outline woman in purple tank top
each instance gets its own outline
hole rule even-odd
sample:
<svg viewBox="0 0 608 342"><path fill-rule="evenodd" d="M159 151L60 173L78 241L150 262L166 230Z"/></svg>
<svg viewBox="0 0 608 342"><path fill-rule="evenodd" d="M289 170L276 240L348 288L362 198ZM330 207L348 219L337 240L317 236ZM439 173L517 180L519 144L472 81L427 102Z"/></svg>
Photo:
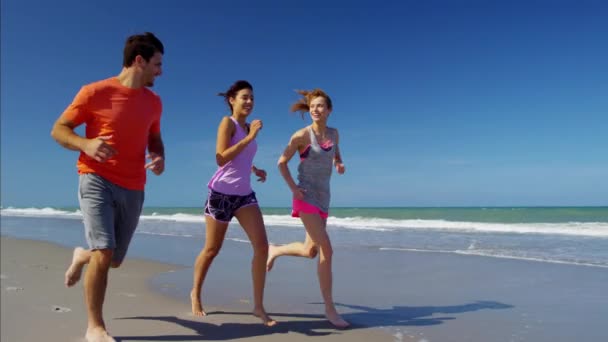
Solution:
<svg viewBox="0 0 608 342"><path fill-rule="evenodd" d="M271 269L276 258L284 255L314 258L319 254L318 269L318 274L321 291L325 304L325 313L328 320L338 328L345 328L350 325L337 313L332 296L332 259L333 249L326 229L330 198L330 179L333 167L340 175L345 172L339 148L339 138L337 129L327 126L327 120L332 110L331 98L323 91L319 89L309 91L298 91L304 97L292 106L291 112L298 111L302 113L309 112L312 120L312 124L294 133L278 162L280 172L293 194L293 205L292 216L300 218L306 230L305 242L295 242L281 246L270 246L267 270ZM296 153L299 153L300 161L298 168L297 185L291 175L287 164Z"/></svg>
<svg viewBox="0 0 608 342"><path fill-rule="evenodd" d="M206 315L202 305L201 292L205 277L213 260L221 248L229 223L235 216L250 239L254 250L252 265L254 304L253 314L261 319L265 325L270 326L277 324L267 314L263 305L263 300L268 252L268 243L263 218L250 182L250 174L254 173L262 183L266 180L266 172L253 166L253 161L257 148L255 139L262 126L261 120L254 120L248 125L246 120L253 110L254 100L252 86L246 81L236 81L226 93L221 93L231 110L232 115L223 118L219 126L216 147L216 160L219 167L208 184L209 191L205 206L206 233L205 246L196 259L194 267L193 286L191 293L192 311L195 316L202 316Z"/></svg>

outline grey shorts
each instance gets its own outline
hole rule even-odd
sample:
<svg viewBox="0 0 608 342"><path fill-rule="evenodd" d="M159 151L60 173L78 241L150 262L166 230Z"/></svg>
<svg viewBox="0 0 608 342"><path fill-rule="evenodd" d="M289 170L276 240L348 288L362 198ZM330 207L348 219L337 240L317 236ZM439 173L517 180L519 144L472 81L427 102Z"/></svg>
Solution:
<svg viewBox="0 0 608 342"><path fill-rule="evenodd" d="M96 174L90 173L79 175L79 185L78 194L80 206L84 222L86 240L91 250L104 249L113 249L113 262L121 263L125 257L132 237L136 229L143 206L144 200L144 191L130 190L114 184Z"/></svg>

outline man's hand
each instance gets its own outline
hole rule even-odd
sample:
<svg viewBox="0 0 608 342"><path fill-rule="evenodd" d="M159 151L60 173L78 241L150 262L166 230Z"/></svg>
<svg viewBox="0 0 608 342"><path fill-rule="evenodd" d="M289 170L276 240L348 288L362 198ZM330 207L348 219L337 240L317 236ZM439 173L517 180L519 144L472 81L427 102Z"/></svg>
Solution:
<svg viewBox="0 0 608 342"><path fill-rule="evenodd" d="M110 140L112 136L99 136L92 139L88 139L82 151L88 156L101 163L105 162L116 154L118 153L113 147L106 143L106 141Z"/></svg>
<svg viewBox="0 0 608 342"><path fill-rule="evenodd" d="M161 156L155 153L152 152L147 155L147 159L151 159L151 161L145 165L145 168L151 170L154 174L159 175L163 173L165 164L164 157Z"/></svg>

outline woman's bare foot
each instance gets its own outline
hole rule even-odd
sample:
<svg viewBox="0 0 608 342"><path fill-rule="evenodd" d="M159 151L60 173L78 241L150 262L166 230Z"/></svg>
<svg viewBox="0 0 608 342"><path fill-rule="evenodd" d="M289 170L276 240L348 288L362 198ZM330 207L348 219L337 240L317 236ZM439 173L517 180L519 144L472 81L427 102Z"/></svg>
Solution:
<svg viewBox="0 0 608 342"><path fill-rule="evenodd" d="M82 270L85 264L89 262L90 257L90 253L86 250L80 247L74 249L72 262L69 267L65 274L65 284L68 288L74 285L80 280L81 276Z"/></svg>
<svg viewBox="0 0 608 342"><path fill-rule="evenodd" d="M346 321L334 310L332 311L327 311L326 313L326 317L332 325L339 329L344 329L350 326L350 324Z"/></svg>
<svg viewBox="0 0 608 342"><path fill-rule="evenodd" d="M266 270L268 272L272 269L276 256L276 254L277 246L271 245L269 245L268 256Z"/></svg>
<svg viewBox="0 0 608 342"><path fill-rule="evenodd" d="M94 328L91 328L87 329L87 331L85 335L85 341L90 342L116 342L116 340L109 335L106 330L102 327L98 327Z"/></svg>
<svg viewBox="0 0 608 342"><path fill-rule="evenodd" d="M194 316L198 316L200 317L205 316L207 315L205 311L203 310L202 305L200 298L200 295L197 296L194 291L190 294L192 306L192 312Z"/></svg>
<svg viewBox="0 0 608 342"><path fill-rule="evenodd" d="M261 319L262 319L264 325L270 327L271 327L277 324L277 322L269 317L265 311L264 309L254 309L253 314L255 316Z"/></svg>

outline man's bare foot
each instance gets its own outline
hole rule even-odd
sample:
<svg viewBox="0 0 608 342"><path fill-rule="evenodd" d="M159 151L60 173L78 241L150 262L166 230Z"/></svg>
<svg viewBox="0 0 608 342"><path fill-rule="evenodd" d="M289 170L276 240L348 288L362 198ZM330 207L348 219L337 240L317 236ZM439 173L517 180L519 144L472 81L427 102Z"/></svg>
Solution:
<svg viewBox="0 0 608 342"><path fill-rule="evenodd" d="M277 324L277 322L269 317L265 311L264 309L254 309L253 314L255 316L261 319L262 319L264 325L270 327L271 327Z"/></svg>
<svg viewBox="0 0 608 342"><path fill-rule="evenodd" d="M346 321L335 311L331 312L326 312L326 317L332 325L339 329L344 329L350 326L350 324Z"/></svg>
<svg viewBox="0 0 608 342"><path fill-rule="evenodd" d="M277 246L271 245L269 245L268 256L266 268L267 273L268 272L272 269L276 256L276 252Z"/></svg>
<svg viewBox="0 0 608 342"><path fill-rule="evenodd" d="M116 342L116 340L109 335L105 329L101 327L96 327L98 328L91 328L87 329L87 331L85 335L85 341L90 342Z"/></svg>
<svg viewBox="0 0 608 342"><path fill-rule="evenodd" d="M198 316L200 317L205 316L207 315L205 311L203 310L201 301L200 300L200 296L196 296L194 292L191 292L190 296L191 298L192 308L192 312L194 316Z"/></svg>
<svg viewBox="0 0 608 342"><path fill-rule="evenodd" d="M78 247L74 249L72 262L69 267L65 274L65 283L66 287L70 287L76 284L80 280L81 276L82 270L85 264L89 262L90 256L89 252L81 247Z"/></svg>

